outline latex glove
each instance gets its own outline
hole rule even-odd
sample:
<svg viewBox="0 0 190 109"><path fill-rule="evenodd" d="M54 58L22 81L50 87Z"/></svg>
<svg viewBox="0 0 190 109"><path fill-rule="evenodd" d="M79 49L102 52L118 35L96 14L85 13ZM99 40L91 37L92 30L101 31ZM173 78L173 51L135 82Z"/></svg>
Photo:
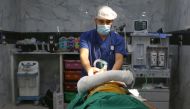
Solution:
<svg viewBox="0 0 190 109"><path fill-rule="evenodd" d="M88 76L91 76L100 71L100 69L96 67L92 67L90 68L89 68L87 72L88 72Z"/></svg>
<svg viewBox="0 0 190 109"><path fill-rule="evenodd" d="M106 69L99 69L99 71L95 72L94 73L94 74L103 73L108 70Z"/></svg>

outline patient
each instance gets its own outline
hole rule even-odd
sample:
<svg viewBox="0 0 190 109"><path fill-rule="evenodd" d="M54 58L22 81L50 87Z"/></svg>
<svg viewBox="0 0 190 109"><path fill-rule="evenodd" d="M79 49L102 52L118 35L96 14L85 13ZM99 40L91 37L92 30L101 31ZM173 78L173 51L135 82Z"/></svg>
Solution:
<svg viewBox="0 0 190 109"><path fill-rule="evenodd" d="M128 70L129 71L113 70L109 70L111 71L106 71L102 73L98 73L92 76L86 76L80 79L78 82L77 86L78 90L78 94L74 100L69 104L68 109L87 109L85 108L92 109L156 109L151 103L139 96L134 96L127 90L126 85L127 85L131 84L134 78L133 79L133 74Z"/></svg>

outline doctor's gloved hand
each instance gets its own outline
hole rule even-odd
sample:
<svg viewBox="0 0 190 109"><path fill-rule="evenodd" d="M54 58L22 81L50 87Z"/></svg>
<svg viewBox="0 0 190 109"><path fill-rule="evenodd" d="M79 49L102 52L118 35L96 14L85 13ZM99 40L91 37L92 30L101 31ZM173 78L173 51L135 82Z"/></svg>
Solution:
<svg viewBox="0 0 190 109"><path fill-rule="evenodd" d="M87 70L88 76L91 76L100 71L100 69L96 67L91 67Z"/></svg>

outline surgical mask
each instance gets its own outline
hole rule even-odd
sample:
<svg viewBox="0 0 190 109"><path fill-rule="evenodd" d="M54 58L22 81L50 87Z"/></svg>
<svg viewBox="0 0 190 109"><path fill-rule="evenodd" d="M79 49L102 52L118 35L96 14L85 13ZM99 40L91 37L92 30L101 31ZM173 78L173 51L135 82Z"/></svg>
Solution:
<svg viewBox="0 0 190 109"><path fill-rule="evenodd" d="M97 25L97 32L100 34L104 35L108 35L108 33L109 33L111 29L111 25Z"/></svg>

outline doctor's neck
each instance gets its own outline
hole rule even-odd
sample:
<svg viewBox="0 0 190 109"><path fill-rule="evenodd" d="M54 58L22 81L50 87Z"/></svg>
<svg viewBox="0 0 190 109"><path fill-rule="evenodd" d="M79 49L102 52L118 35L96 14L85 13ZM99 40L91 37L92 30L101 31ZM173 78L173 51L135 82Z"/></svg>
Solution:
<svg viewBox="0 0 190 109"><path fill-rule="evenodd" d="M106 35L99 34L100 38L104 41L107 37Z"/></svg>

